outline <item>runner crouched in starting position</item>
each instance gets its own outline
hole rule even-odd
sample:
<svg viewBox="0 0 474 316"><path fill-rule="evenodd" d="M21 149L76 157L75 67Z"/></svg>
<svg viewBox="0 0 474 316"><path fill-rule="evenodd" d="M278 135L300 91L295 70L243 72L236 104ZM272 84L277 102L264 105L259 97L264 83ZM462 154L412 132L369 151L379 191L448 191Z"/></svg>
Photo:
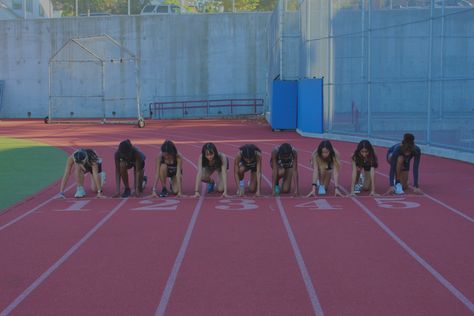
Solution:
<svg viewBox="0 0 474 316"><path fill-rule="evenodd" d="M75 177L77 188L74 197L81 198L85 196L86 194L83 184L85 174L91 173L91 190L97 193L97 197L101 198L104 197L102 190L106 177L105 173L102 169L102 161L93 149L77 149L72 155L67 158L66 163L65 170L60 187L60 197L65 198L64 192L64 188L68 180L72 170L72 167L75 166Z"/></svg>
<svg viewBox="0 0 474 316"><path fill-rule="evenodd" d="M240 196L244 195L245 190L245 186L244 177L246 172L250 170L250 179L248 183L248 190L251 192L255 192L255 196L260 196L261 181L262 173L262 162L261 151L256 145L252 144L247 144L239 148L239 151L236 156L234 162L234 176L237 188L237 195Z"/></svg>
<svg viewBox="0 0 474 316"><path fill-rule="evenodd" d="M128 169L134 168L134 195L140 197L146 184L147 178L144 174L145 162L146 157L138 148L132 145L131 141L127 139L121 142L114 156L115 163L116 185L116 193L113 197L129 197L131 194L128 175ZM120 183L121 179L124 185L124 191L120 196Z"/></svg>
<svg viewBox="0 0 474 316"><path fill-rule="evenodd" d="M229 162L224 153L218 151L216 147L213 143L206 143L203 147L197 163L198 171L196 176L194 197L200 197L199 189L200 183L203 182L207 183L207 193L213 192L217 184L217 192L222 192L222 197L228 197L227 192L227 171L229 167ZM211 176L217 171L217 183L214 180Z"/></svg>
<svg viewBox="0 0 474 316"><path fill-rule="evenodd" d="M272 169L272 176L273 194L276 195L280 194L280 192L285 193L289 193L291 190L291 183L294 179L295 195L299 195L298 167L298 159L297 152L291 145L287 143L283 143L278 147L273 149L271 156L270 165ZM282 179L281 190L279 182L281 178Z"/></svg>
<svg viewBox="0 0 474 316"><path fill-rule="evenodd" d="M156 186L159 178L162 186L162 189L158 196L163 197L168 196L168 191L166 187L166 178L170 178L170 190L178 197L182 196L182 157L175 145L172 141L167 140L161 145L161 150L156 159L156 172L153 187L152 195L157 197Z"/></svg>

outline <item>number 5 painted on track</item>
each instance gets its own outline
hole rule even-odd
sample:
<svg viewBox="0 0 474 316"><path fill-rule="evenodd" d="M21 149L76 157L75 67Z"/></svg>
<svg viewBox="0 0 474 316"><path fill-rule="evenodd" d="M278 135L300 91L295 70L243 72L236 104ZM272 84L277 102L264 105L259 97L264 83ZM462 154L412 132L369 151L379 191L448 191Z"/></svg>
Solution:
<svg viewBox="0 0 474 316"><path fill-rule="evenodd" d="M214 206L218 209L225 210L238 211L245 210L249 210L258 208L258 205L255 204L255 200L249 199L223 199L225 200L220 200L220 205Z"/></svg>
<svg viewBox="0 0 474 316"><path fill-rule="evenodd" d="M420 204L416 202L409 201L405 201L405 198L376 198L374 199L379 207L391 209L401 209L416 208L420 206Z"/></svg>

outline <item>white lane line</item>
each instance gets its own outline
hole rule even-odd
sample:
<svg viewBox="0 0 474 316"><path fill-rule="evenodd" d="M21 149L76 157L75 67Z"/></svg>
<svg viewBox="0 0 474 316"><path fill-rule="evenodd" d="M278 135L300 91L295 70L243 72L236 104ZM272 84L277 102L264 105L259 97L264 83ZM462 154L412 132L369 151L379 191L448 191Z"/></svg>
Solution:
<svg viewBox="0 0 474 316"><path fill-rule="evenodd" d="M0 316L7 316L24 300L37 288L57 269L72 255L102 226L113 216L128 199L128 198L121 201L115 208L90 230L74 245L58 260L52 265L44 272L29 286L11 303L0 313Z"/></svg>
<svg viewBox="0 0 474 316"><path fill-rule="evenodd" d="M396 242L413 258L420 264L439 282L449 291L460 301L472 312L474 312L474 305L467 297L436 270L425 260L412 249L387 226L363 204L355 198L351 197L352 200L378 225Z"/></svg>
<svg viewBox="0 0 474 316"><path fill-rule="evenodd" d="M43 202L38 205L32 209L23 214L19 216L7 223L1 226L0 227L0 231L1 231L10 226L14 224L24 218L28 216L40 208L47 204L53 200L58 199L57 195L55 194L54 196ZM73 184L68 187L67 187L65 191L67 191L71 189L76 184Z"/></svg>
<svg viewBox="0 0 474 316"><path fill-rule="evenodd" d="M304 262L303 256L300 250L288 219L280 198L281 197L276 197L276 200L278 207L283 223L288 235L289 240L295 256L299 269L304 281L306 289L312 304L313 310L315 315L320 316L324 315L321 305L313 285L311 277Z"/></svg>
<svg viewBox="0 0 474 316"><path fill-rule="evenodd" d="M165 314L167 306L179 272L181 266L191 238L191 236L204 200L205 190L202 186L201 193L198 203L196 205L193 211L193 214L189 224L185 235L177 256L173 265L172 270L169 276L164 290L161 297L160 302L156 310L155 316L161 316Z"/></svg>
<svg viewBox="0 0 474 316"><path fill-rule="evenodd" d="M435 198L428 194L423 192L423 196L425 196L429 198L433 201L444 207L455 214L473 223L474 223L474 218L469 216L455 208ZM205 135L209 137L217 137L225 139L237 139L232 137L227 137L202 133L199 135ZM386 178L388 178L388 176L382 172L376 171L376 173ZM341 163L342 162L346 164L351 164L351 162L341 159ZM271 146L275 145L267 142L262 142L262 144L266 144L270 146ZM313 152L305 150L301 150L302 152L306 152L307 153L312 154ZM301 164L298 164L307 169L311 169ZM232 144L228 144L235 147L239 147L237 146ZM300 141L298 140L294 139L296 140L294 141ZM180 134L183 135L183 133Z"/></svg>

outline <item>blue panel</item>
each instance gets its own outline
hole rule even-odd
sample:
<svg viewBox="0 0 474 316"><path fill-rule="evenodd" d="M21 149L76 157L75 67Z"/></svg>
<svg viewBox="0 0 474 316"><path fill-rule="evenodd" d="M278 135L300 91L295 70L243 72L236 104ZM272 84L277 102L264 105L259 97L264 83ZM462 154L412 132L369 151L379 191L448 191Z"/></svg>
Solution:
<svg viewBox="0 0 474 316"><path fill-rule="evenodd" d="M271 115L271 123L272 129L296 129L297 109L297 102L298 86L297 81L273 80L272 94Z"/></svg>
<svg viewBox="0 0 474 316"><path fill-rule="evenodd" d="M5 84L3 80L0 80L0 112L2 109L2 105L3 93Z"/></svg>
<svg viewBox="0 0 474 316"><path fill-rule="evenodd" d="M300 131L310 133L323 133L323 79L303 79L298 82L298 107L297 126Z"/></svg>

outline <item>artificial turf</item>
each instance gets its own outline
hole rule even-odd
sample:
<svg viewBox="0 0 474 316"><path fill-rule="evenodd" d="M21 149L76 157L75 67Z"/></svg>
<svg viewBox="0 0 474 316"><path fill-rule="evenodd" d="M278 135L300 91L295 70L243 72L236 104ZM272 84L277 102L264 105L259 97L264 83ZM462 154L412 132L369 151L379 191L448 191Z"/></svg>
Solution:
<svg viewBox="0 0 474 316"><path fill-rule="evenodd" d="M56 181L63 174L65 160L67 156L65 152L61 150L43 143L27 140L5 137L0 136L0 213L6 208L39 191Z"/></svg>

